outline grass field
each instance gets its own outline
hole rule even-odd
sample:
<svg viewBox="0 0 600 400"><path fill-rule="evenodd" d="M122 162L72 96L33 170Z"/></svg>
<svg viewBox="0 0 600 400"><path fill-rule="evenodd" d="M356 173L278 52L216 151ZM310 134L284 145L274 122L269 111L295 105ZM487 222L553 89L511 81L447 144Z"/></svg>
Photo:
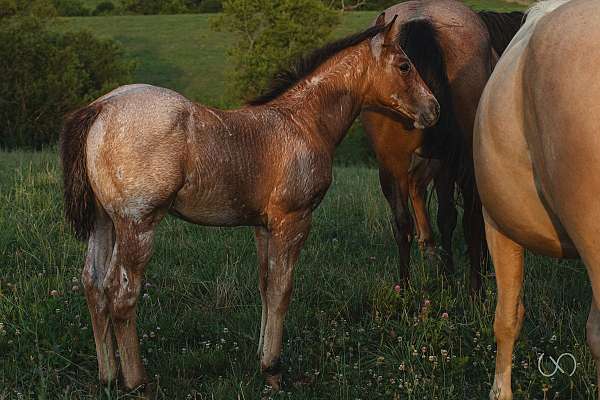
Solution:
<svg viewBox="0 0 600 400"><path fill-rule="evenodd" d="M313 228L296 269L295 288L284 333L285 390L272 398L309 400L332 399L410 399L467 400L486 398L493 379L495 348L492 327L496 290L491 270L485 275L485 297L472 300L465 289L466 262L462 234L457 232L454 244L459 271L447 280L440 276L436 263L423 261L413 245L412 286L398 295L395 291L397 257L385 203L379 189L376 169L349 165L350 154L342 149L331 190L315 214ZM0 152L0 399L123 399L136 397L115 388L108 389L98 386L95 352L89 317L79 278L85 246L75 241L62 220L61 179L55 150L36 153ZM148 373L157 387L156 399L257 399L266 396L256 357L260 312L254 244L251 229L202 228L168 217L161 225L140 302L139 332ZM585 344L585 322L592 292L581 262L556 261L527 254L525 300L527 310L525 326L515 352L513 382L516 400L592 399L596 391L593 363ZM136 80L174 88L196 100L222 106L229 36L208 30L208 15L64 18L64 30L85 28L121 40L129 56L139 60ZM542 352L556 357L563 352L573 352L579 365L574 375L545 378L537 371L537 358ZM336 36L363 28L376 14L348 12ZM470 2L480 8L512 9L516 6L497 1ZM346 139L352 141L363 140L356 135Z"/></svg>
<svg viewBox="0 0 600 400"><path fill-rule="evenodd" d="M494 363L493 314L496 299L493 276L487 275L485 299L472 301L465 290L463 242L459 234L455 239L455 248L461 270L447 282L440 277L434 264L425 263L414 253L412 288L398 295L392 290L396 277L397 258L385 207L373 168L337 168L333 185L314 218L314 227L295 272L295 289L285 328L285 391L274 398L289 399L484 399L491 386ZM60 175L54 152L0 154L0 399L104 399L133 398L117 390L107 391L97 386L95 352L88 313L79 281L84 245L75 241L63 224ZM255 354L260 313L254 245L250 229L208 229L167 218L160 227L155 252L147 271L139 315L139 331L150 377L158 384L158 399L258 399L264 391ZM584 327L591 293L584 268L577 262L559 262L529 255L526 262L526 323L515 354L514 388L518 399L591 399L594 388L592 360L584 343ZM541 352L553 355L572 351L580 365L571 379L562 375L550 380L539 375L535 361Z"/></svg>

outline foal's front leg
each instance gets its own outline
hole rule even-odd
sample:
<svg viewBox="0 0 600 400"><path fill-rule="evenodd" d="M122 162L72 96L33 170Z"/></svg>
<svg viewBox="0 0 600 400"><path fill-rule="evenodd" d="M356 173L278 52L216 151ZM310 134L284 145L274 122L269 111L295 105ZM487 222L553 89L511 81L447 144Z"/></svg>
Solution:
<svg viewBox="0 0 600 400"><path fill-rule="evenodd" d="M513 399L511 385L512 356L515 342L520 332L524 317L525 311L522 299L523 275L523 247L517 244L486 222L485 226L488 244L494 265L496 276L498 294L494 325L494 332L496 337L497 347L496 366L494 382L490 395L490 400L509 400Z"/></svg>
<svg viewBox="0 0 600 400"><path fill-rule="evenodd" d="M293 214L281 214L270 218L269 225L270 236L268 242L268 263L266 295L266 303L267 313L262 350L261 369L265 376L267 383L275 390L279 390L281 385L281 368L280 357L282 344L283 324L290 300L292 289L293 268L296 262L303 244L310 230L310 213L295 213Z"/></svg>
<svg viewBox="0 0 600 400"><path fill-rule="evenodd" d="M258 276L259 274L259 288L262 306L260 331L258 348L257 353L259 358L262 357L262 353L264 340L264 336L267 318L268 309L267 304L267 295L266 290L267 286L268 268L269 261L268 254L268 246L270 234L268 230L262 227L256 227L255 234L259 267Z"/></svg>

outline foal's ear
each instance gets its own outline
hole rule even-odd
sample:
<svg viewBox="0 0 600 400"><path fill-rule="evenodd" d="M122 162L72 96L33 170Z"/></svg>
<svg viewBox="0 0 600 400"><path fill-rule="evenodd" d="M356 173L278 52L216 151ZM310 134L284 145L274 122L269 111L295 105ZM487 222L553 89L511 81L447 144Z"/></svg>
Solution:
<svg viewBox="0 0 600 400"><path fill-rule="evenodd" d="M385 23L385 11L378 16L378 17L375 23L375 26L383 26Z"/></svg>
<svg viewBox="0 0 600 400"><path fill-rule="evenodd" d="M395 15L392 20L385 28L383 32L382 32L384 36L384 46L389 46L394 44L395 39L393 27L397 19L398 15Z"/></svg>

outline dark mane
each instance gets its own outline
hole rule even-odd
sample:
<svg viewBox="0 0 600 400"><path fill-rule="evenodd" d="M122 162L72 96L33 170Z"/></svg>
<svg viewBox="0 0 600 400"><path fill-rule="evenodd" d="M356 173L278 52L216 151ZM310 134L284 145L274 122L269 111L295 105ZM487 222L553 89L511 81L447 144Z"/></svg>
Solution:
<svg viewBox="0 0 600 400"><path fill-rule="evenodd" d="M491 40L493 48L500 57L516 33L520 28L525 20L525 14L521 12L516 12L502 13L485 11L478 13L487 27Z"/></svg>
<svg viewBox="0 0 600 400"><path fill-rule="evenodd" d="M373 26L366 30L330 43L306 55L299 58L288 68L282 70L275 74L266 92L248 102L249 105L259 105L267 103L283 94L295 85L302 79L308 76L327 60L344 49L357 45L365 40L373 37L384 30L385 26Z"/></svg>
<svg viewBox="0 0 600 400"><path fill-rule="evenodd" d="M436 125L425 130L422 151L429 158L443 159L445 164L457 178L462 174L464 165L463 158L467 154L462 154L463 146L463 134L458 127L454 114L450 87L446 70L446 64L442 47L436 29L428 19L416 19L403 24L398 36L399 43L417 70L440 104L440 118Z"/></svg>

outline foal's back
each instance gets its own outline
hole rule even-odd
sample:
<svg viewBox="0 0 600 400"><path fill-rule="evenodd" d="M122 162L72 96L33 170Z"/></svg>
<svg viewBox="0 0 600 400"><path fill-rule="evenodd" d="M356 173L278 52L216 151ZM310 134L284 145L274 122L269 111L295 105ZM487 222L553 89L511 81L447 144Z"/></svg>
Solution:
<svg viewBox="0 0 600 400"><path fill-rule="evenodd" d="M324 168L327 155L319 150L320 143L286 123L284 116L276 111L262 107L245 108L234 111L223 111L199 105L171 90L148 85L130 85L118 88L94 102L92 106L100 108L99 116L90 130L87 143L87 164L91 183L98 200L109 213L127 217L139 218L147 212L157 209L166 209L191 222L206 225L230 226L239 225L258 225L264 222L266 208L274 197L291 208L306 206L298 194L301 189L311 201L319 183L310 172ZM329 183L329 174L323 174L322 187ZM304 188L309 184L315 188Z"/></svg>

